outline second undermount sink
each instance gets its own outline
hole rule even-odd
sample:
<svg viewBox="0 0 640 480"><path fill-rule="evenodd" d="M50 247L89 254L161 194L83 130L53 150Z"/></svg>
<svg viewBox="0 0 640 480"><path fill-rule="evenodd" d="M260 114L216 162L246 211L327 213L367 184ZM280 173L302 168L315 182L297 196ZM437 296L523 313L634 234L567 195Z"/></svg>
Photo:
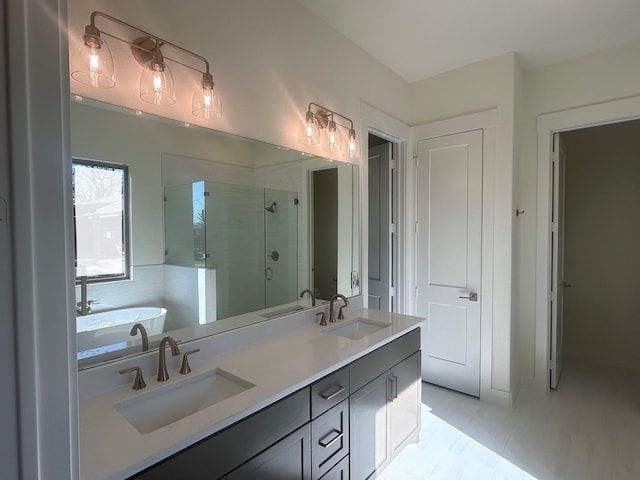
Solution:
<svg viewBox="0 0 640 480"><path fill-rule="evenodd" d="M347 320L334 326L328 327L324 329L324 333L330 334L354 340L360 339L370 335L373 333L390 326L389 323L373 320L361 317L358 317L353 319Z"/></svg>
<svg viewBox="0 0 640 480"><path fill-rule="evenodd" d="M141 433L146 434L156 430L254 387L254 384L221 369L215 369L165 387L161 387L131 399L122 401L114 405L117 411L132 425Z"/></svg>

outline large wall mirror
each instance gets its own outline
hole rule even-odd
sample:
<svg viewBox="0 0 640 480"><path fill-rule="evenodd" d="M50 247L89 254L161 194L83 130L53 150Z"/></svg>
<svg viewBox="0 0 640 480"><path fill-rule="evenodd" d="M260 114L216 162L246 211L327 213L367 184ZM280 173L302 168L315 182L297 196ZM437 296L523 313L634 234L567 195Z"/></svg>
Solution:
<svg viewBox="0 0 640 480"><path fill-rule="evenodd" d="M126 232L129 278L87 283L86 298L94 301L89 312L80 312L77 317L78 361L80 369L143 351L141 337L129 335L133 324L144 323L152 346L169 332L179 342L204 337L311 307L311 294L299 294L309 288L317 302L327 301L337 292L350 296L359 295L359 181L358 166L335 162L257 141L192 126L98 102L74 97L71 103L71 153L76 161L127 167L128 177L128 199L118 207L128 209ZM108 222L115 209L112 196L102 200L88 201L81 212L76 206L76 218L94 228L94 235L113 236L108 227L100 228L100 222ZM77 286L78 301L83 287Z"/></svg>

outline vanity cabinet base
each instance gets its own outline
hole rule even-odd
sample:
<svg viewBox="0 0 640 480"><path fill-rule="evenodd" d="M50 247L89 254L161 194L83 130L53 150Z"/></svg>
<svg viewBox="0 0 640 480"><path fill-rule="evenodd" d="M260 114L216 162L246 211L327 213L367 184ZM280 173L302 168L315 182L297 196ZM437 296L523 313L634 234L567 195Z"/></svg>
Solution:
<svg viewBox="0 0 640 480"><path fill-rule="evenodd" d="M404 343L389 344L387 353L376 351L372 353L376 361L371 364L375 367L371 372L379 370L381 364L378 360L381 356L396 357L409 353L407 357L351 394L350 404L351 443L350 448L351 480L362 480L371 478L384 469L400 452L408 443L417 443L419 439L421 412L421 354L419 350L410 352L415 346L408 335L403 336ZM369 370L366 356L359 361L361 371Z"/></svg>
<svg viewBox="0 0 640 480"><path fill-rule="evenodd" d="M420 370L419 329L415 329L316 382L130 478L148 480L203 479L250 480L360 480L375 476L409 443L417 443L420 426L421 374Z"/></svg>

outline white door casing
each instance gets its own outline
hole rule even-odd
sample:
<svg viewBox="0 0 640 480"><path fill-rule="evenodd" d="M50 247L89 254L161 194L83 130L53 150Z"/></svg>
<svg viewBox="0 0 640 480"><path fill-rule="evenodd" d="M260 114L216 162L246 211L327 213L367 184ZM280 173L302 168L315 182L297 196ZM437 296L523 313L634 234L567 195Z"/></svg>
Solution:
<svg viewBox="0 0 640 480"><path fill-rule="evenodd" d="M391 199L392 191L392 143L369 148L368 163L369 209L368 215L369 219L368 278L368 307L388 312L392 310L392 303L391 280L393 254L391 250L392 243L391 238L393 234Z"/></svg>
<svg viewBox="0 0 640 480"><path fill-rule="evenodd" d="M551 347L550 370L550 388L556 389L562 372L563 361L564 313L564 239L565 181L566 155L565 148L560 136L557 132L554 136L553 162L552 169L553 186L551 235L552 251L552 271L550 301L551 320L550 343Z"/></svg>
<svg viewBox="0 0 640 480"><path fill-rule="evenodd" d="M640 118L640 95L616 100L578 107L557 112L539 115L537 120L538 140L537 150L538 156L536 240L536 266L535 327L535 385L544 392L550 388L549 376L551 352L551 313L548 307L549 303L552 264L550 232L552 215L551 194L553 187L553 182L551 174L553 162L553 140L556 133Z"/></svg>
<svg viewBox="0 0 640 480"><path fill-rule="evenodd" d="M480 363L481 273L483 131L476 130L462 133L418 141L417 178L417 283L418 287L417 306L418 314L427 318L423 347L424 354L422 372L424 380L476 396L480 396Z"/></svg>

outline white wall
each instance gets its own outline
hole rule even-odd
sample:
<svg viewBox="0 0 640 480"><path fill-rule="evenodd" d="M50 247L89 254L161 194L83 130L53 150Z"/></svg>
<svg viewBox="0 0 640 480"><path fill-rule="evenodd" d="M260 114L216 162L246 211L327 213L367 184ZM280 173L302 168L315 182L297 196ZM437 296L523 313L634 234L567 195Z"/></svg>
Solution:
<svg viewBox="0 0 640 480"><path fill-rule="evenodd" d="M516 203L518 207L526 210L526 214L518 219L519 269L518 273L519 303L514 320L518 322L519 337L518 348L523 378L531 378L534 374L536 358L535 327L535 291L535 263L544 259L536 260L537 172L537 138L536 123L538 115L632 96L640 94L640 42L610 49L562 63L525 72L524 81L524 99L522 121L519 125L518 140L520 144L515 192L517 196ZM539 364L544 364L547 359L537 358ZM540 358L544 349L538 349Z"/></svg>
<svg viewBox="0 0 640 480"><path fill-rule="evenodd" d="M573 286L565 291L565 356L618 367L640 369L640 324L637 313L637 277L640 270L640 218L637 211L640 204L640 120L579 130L562 134L567 149L565 203L565 232L564 279Z"/></svg>
<svg viewBox="0 0 640 480"><path fill-rule="evenodd" d="M312 101L325 105L354 120L359 132L360 104L361 99L394 117L405 118L409 103L409 87L402 79L329 27L294 0L244 0L224 1L186 0L176 9L172 0L147 0L132 2L125 0L100 0L89 2L69 0L70 41L75 42L83 31L92 10L101 10L164 37L209 59L212 65L212 72L223 103L223 119L204 122L210 127L292 148L300 148L296 137L308 103ZM152 111L195 124L199 121L190 114L190 90L185 87L178 91L178 100L175 106L155 109L140 101L137 94L140 70L127 51L119 42L107 40L111 46L118 69L117 86L112 89L92 89L72 80L72 92L137 109ZM97 26L114 31L113 25L99 18ZM184 70L176 66L172 68L177 83ZM308 147L311 153L320 154L320 147ZM197 79L192 74L191 83Z"/></svg>

